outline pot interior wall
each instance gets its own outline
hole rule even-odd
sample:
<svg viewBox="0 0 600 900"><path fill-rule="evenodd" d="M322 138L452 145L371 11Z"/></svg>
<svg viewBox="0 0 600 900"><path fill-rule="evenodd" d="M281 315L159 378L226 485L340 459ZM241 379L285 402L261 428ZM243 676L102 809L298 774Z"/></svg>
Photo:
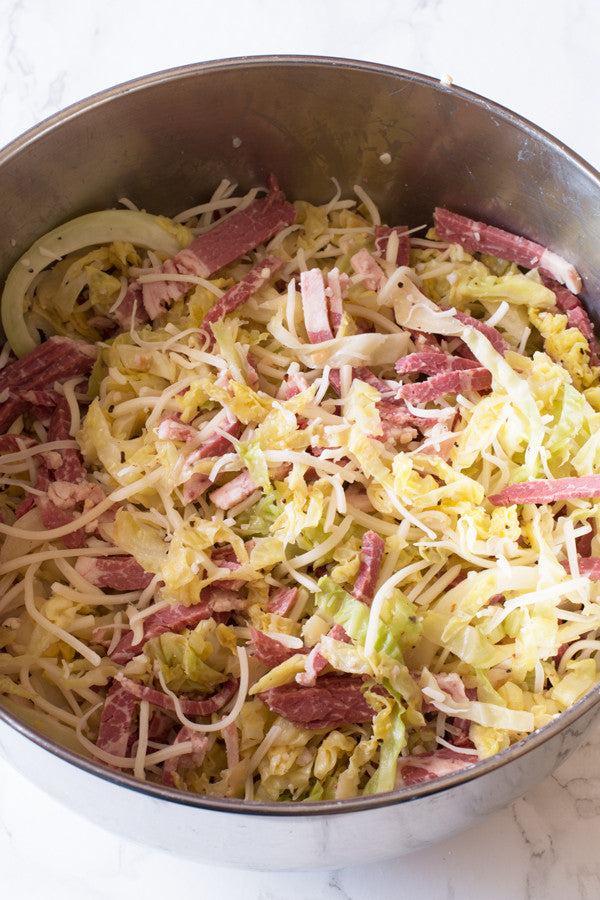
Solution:
<svg viewBox="0 0 600 900"><path fill-rule="evenodd" d="M384 221L415 226L430 224L434 205L445 205L538 239L574 262L583 274L588 301L599 294L600 267L595 253L600 241L599 203L600 185L591 170L553 140L517 117L474 95L420 76L366 64L298 58L258 58L201 65L169 72L116 88L51 120L37 137L16 142L0 156L0 193L3 198L0 273L5 274L10 263L39 235L72 215L113 205L124 196L152 212L175 213L206 198L223 177L234 180L245 189L275 173L289 197L322 202L332 197L334 177L346 193L359 183L379 204Z"/></svg>

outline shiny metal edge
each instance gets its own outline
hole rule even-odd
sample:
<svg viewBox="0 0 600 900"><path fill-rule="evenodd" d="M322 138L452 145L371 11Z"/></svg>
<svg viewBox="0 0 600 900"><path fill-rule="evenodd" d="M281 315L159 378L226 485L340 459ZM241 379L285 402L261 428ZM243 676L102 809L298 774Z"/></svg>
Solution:
<svg viewBox="0 0 600 900"><path fill-rule="evenodd" d="M443 793L465 783L474 781L520 758L568 728L600 703L600 685L597 685L571 707L551 722L504 750L467 768L414 786L403 788L384 794L357 797L337 801L289 802L274 803L227 798L213 798L209 796L192 794L156 784L145 783L67 749L17 718L0 704L0 720L44 750L91 775L133 791L178 804L208 810L255 816L276 816L286 818L306 817L360 812L410 802L419 798Z"/></svg>
<svg viewBox="0 0 600 900"><path fill-rule="evenodd" d="M0 720L46 751L87 773L130 790L173 803L208 810L254 816L274 816L288 818L334 815L365 811L409 802L418 798L438 794L475 780L518 759L566 729L600 703L600 685L598 685L554 720L508 748L468 768L424 783L383 794L332 801L268 803L190 794L160 785L148 784L68 750L17 718L0 704ZM556 148L592 178L600 182L600 172L564 143L526 118L501 105L467 89L442 83L433 77L392 66L345 58L301 55L266 55L217 59L164 70L119 84L73 104L29 129L0 150L0 165L38 138L90 109L103 105L120 95L139 91L156 83L193 77L202 72L259 66L321 66L325 68L344 68L384 74L427 85L442 93L452 93L508 121L528 134Z"/></svg>

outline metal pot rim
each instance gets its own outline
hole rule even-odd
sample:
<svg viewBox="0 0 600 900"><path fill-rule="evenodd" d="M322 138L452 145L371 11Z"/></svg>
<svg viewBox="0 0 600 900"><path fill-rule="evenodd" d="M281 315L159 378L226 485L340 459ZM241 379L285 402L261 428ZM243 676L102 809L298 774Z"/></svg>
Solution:
<svg viewBox="0 0 600 900"><path fill-rule="evenodd" d="M172 803L207 810L253 816L273 816L285 818L329 816L364 811L407 803L416 799L441 793L477 779L520 758L570 726L596 706L600 699L600 685L597 685L576 703L549 723L502 751L466 769L416 785L377 795L311 803L249 801L192 794L159 785L142 782L129 775L82 756L58 744L21 720L0 704L0 720L44 750L89 774L132 791ZM141 91L156 84L196 77L200 73L254 67L305 67L342 68L401 78L413 83L426 85L441 93L451 92L510 123L537 140L547 143L581 169L593 180L600 182L600 173L566 145L527 119L494 102L466 89L443 83L429 76L390 66L352 59L302 55L263 55L218 59L164 70L134 79L97 93L68 107L31 128L0 151L0 166L44 135L57 129L65 122L99 106L109 103L121 95Z"/></svg>

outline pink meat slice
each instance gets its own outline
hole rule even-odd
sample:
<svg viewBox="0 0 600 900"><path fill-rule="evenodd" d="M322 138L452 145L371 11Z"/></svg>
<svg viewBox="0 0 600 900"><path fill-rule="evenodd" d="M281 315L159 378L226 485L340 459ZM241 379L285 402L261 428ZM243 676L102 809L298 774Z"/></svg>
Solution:
<svg viewBox="0 0 600 900"><path fill-rule="evenodd" d="M490 502L496 506L507 506L519 503L545 504L557 501L600 497L600 474L575 477L568 477L556 479L541 479L509 485L496 494L489 497Z"/></svg>
<svg viewBox="0 0 600 900"><path fill-rule="evenodd" d="M292 649L276 639L250 626L252 645L252 655L269 668L273 668L298 653L307 653L306 648L296 649Z"/></svg>
<svg viewBox="0 0 600 900"><path fill-rule="evenodd" d="M133 721L137 706L137 699L115 680L109 689L103 706L96 745L105 752L122 757L126 755Z"/></svg>
<svg viewBox="0 0 600 900"><path fill-rule="evenodd" d="M412 412L404 405L400 402L394 402L383 400L378 405L379 410L383 426L392 425L398 428L409 426L422 429L435 423L438 419L434 417L424 417Z"/></svg>
<svg viewBox="0 0 600 900"><path fill-rule="evenodd" d="M243 426L241 422L236 419L232 419L220 426L218 431L208 437L199 447L195 449L186 457L185 464L188 468L192 466L198 461L202 459L220 457L231 449L233 445L227 435L236 438L241 434Z"/></svg>
<svg viewBox="0 0 600 900"><path fill-rule="evenodd" d="M487 325L487 323L482 322L477 319L459 311L454 311L454 317L464 324L472 327L484 335L498 352L503 355L510 349L510 346L503 336L495 327Z"/></svg>
<svg viewBox="0 0 600 900"><path fill-rule="evenodd" d="M578 566L580 574L588 577L593 580L600 580L600 557L578 557ZM567 572L567 573L571 574L571 568L569 562L566 560L561 563Z"/></svg>
<svg viewBox="0 0 600 900"><path fill-rule="evenodd" d="M480 760L477 754L460 753L444 748L432 752L399 758L396 782L397 787L413 785L435 779L473 765Z"/></svg>
<svg viewBox="0 0 600 900"><path fill-rule="evenodd" d="M590 345L590 361L592 365L600 365L600 351L593 327L588 315L578 298L565 287L542 273L542 283L555 294L557 307L567 314L569 325L580 330Z"/></svg>
<svg viewBox="0 0 600 900"><path fill-rule="evenodd" d="M202 328L206 331L206 326L221 319L245 303L257 291L266 284L272 281L284 264L282 259L273 255L268 255L237 283L226 291L224 295L209 309L202 323Z"/></svg>
<svg viewBox="0 0 600 900"><path fill-rule="evenodd" d="M79 574L96 587L105 588L121 591L132 591L145 589L152 582L153 575L143 569L134 557L130 556L86 557L81 556L75 564L75 569Z"/></svg>
<svg viewBox="0 0 600 900"><path fill-rule="evenodd" d="M129 329L132 325L132 317L134 328L144 323L147 319L147 315L143 301L143 292L141 284L134 281L129 285L123 298L117 307L112 310L110 314L121 327Z"/></svg>
<svg viewBox="0 0 600 900"><path fill-rule="evenodd" d="M157 437L161 440L181 441L185 443L190 443L194 441L198 434L198 430L174 417L167 416L161 420L156 430Z"/></svg>
<svg viewBox="0 0 600 900"><path fill-rule="evenodd" d="M409 354L396 362L395 369L400 374L417 374L434 375L472 368L476 368L480 365L477 361L453 356L433 350L427 350Z"/></svg>
<svg viewBox="0 0 600 900"><path fill-rule="evenodd" d="M581 279L574 267L561 257L538 243L496 227L482 223L442 208L436 208L434 212L434 224L437 237L441 240L459 244L470 252L480 252L514 262L518 265L529 268L537 267L546 270L558 281L577 294L581 289Z"/></svg>
<svg viewBox="0 0 600 900"><path fill-rule="evenodd" d="M370 530L364 533L362 540L359 571L352 592L353 596L367 605L371 605L375 592L385 548L385 541L376 533Z"/></svg>
<svg viewBox="0 0 600 900"><path fill-rule="evenodd" d="M434 677L440 689L451 696L456 703L468 702L468 697L466 693L464 685L459 675L455 673L438 673ZM428 699L423 698L422 712L426 713L438 710L435 704Z"/></svg>
<svg viewBox="0 0 600 900"><path fill-rule="evenodd" d="M379 291L385 286L387 279L383 271L380 266L366 248L363 248L351 257L351 263L356 273L363 276L363 283L369 290Z"/></svg>
<svg viewBox="0 0 600 900"><path fill-rule="evenodd" d="M207 438L202 445L191 452L185 460L186 469L192 467L197 461L207 458L220 457L231 449L232 443L226 435L236 438L240 436L243 426L239 420L235 419L227 422L215 433ZM203 495L212 486L209 477L202 473L193 473L183 486L183 495L184 503L189 503Z"/></svg>
<svg viewBox="0 0 600 900"><path fill-rule="evenodd" d="M56 481L76 483L85 481L87 476L80 453L75 449L66 449L61 451L62 461L60 465L53 473ZM71 416L68 404L64 397L61 397L56 406L51 419L47 434L47 441L70 440Z"/></svg>
<svg viewBox="0 0 600 900"><path fill-rule="evenodd" d="M363 682L360 677L332 674L321 676L313 687L305 687L294 682L264 691L258 695L268 708L290 721L295 727L316 730L350 724L372 721L374 711L367 702L361 689Z"/></svg>
<svg viewBox="0 0 600 900"><path fill-rule="evenodd" d="M212 484L208 476L201 473L195 473L184 483L182 491L184 505L190 503L196 500L205 494L208 489Z"/></svg>
<svg viewBox="0 0 600 900"><path fill-rule="evenodd" d="M349 280L347 275L341 272L335 267L327 274L327 284L325 289L325 293L328 305L330 322L334 335L336 335L341 325L343 317L343 296Z"/></svg>
<svg viewBox="0 0 600 900"><path fill-rule="evenodd" d="M285 201L282 191L274 189L265 197L255 201L247 207L218 222L208 231L194 239L189 246L163 265L163 271L167 274L193 275L203 278L208 278L225 266L240 258L294 222L296 215L294 207ZM168 304L181 296L191 287L191 283L174 281L145 283L142 287L143 304L148 315L153 319ZM139 282L132 282L114 317L128 322L128 317L122 313L122 308L129 310L133 307L132 299L139 295Z"/></svg>
<svg viewBox="0 0 600 900"><path fill-rule="evenodd" d="M148 739L160 743L167 743L171 732L177 720L169 713L159 709L154 709L149 719L148 730Z"/></svg>
<svg viewBox="0 0 600 900"><path fill-rule="evenodd" d="M492 374L485 367L477 367L444 373L430 377L427 381L404 385L398 390L398 396L412 403L421 403L436 400L448 394L456 394L471 391L480 391L489 390L492 385Z"/></svg>
<svg viewBox="0 0 600 900"><path fill-rule="evenodd" d="M27 410L29 404L25 400L12 396L18 391L42 390L52 386L56 381L62 382L76 375L89 374L97 356L97 348L83 341L60 336L53 336L20 359L6 365L0 372L0 396L8 392L7 398L0 405L0 432L5 432L10 425L19 415Z"/></svg>
<svg viewBox="0 0 600 900"><path fill-rule="evenodd" d="M142 640L138 644L133 644L133 632L129 631L125 633L111 654L111 658L115 663L123 665L141 652L145 643L152 638L167 632L176 632L193 627L201 621L210 617L212 611L208 601L204 600L202 602L189 606L179 605L166 607L148 616L144 621L144 631Z"/></svg>
<svg viewBox="0 0 600 900"><path fill-rule="evenodd" d="M258 488L247 470L242 472L230 481L210 493L210 499L218 508L226 510L235 506L247 498L258 489Z"/></svg>
<svg viewBox="0 0 600 900"><path fill-rule="evenodd" d="M327 632L327 636L335 640L346 643L350 643L351 639L348 635L342 625L336 624Z"/></svg>
<svg viewBox="0 0 600 900"><path fill-rule="evenodd" d="M327 659L320 652L321 646L320 641L311 649L306 658L305 665L305 670L296 674L295 679L296 683L306 687L312 687L316 685L318 677L321 673L329 664Z"/></svg>
<svg viewBox="0 0 600 900"><path fill-rule="evenodd" d="M305 377L300 373L298 373L288 376L285 385L285 399L288 400L295 396L303 392L309 388L309 384Z"/></svg>
<svg viewBox="0 0 600 900"><path fill-rule="evenodd" d="M270 613L282 616L286 616L295 604L298 594L298 589L295 587L283 587L274 590L270 595L266 607L266 611Z"/></svg>
<svg viewBox="0 0 600 900"><path fill-rule="evenodd" d="M14 453L24 449L30 448L36 445L37 441L25 435L9 433L11 434L6 434L0 435L0 454L10 453Z"/></svg>
<svg viewBox="0 0 600 900"><path fill-rule="evenodd" d="M46 389L31 389L27 390L18 390L14 391L14 396L23 400L35 408L49 407L53 408L63 399L63 395L54 390Z"/></svg>
<svg viewBox="0 0 600 900"><path fill-rule="evenodd" d="M320 269L314 268L308 271L302 272L300 276L301 294L306 330L311 343L319 343L333 339L333 334L329 321L328 308L323 275Z"/></svg>
<svg viewBox="0 0 600 900"><path fill-rule="evenodd" d="M275 188L265 197L255 201L247 207L218 222L208 231L195 238L186 250L195 255L198 262L197 274L206 278L270 239L281 230L295 222L296 212L292 204L286 202L283 192Z"/></svg>
<svg viewBox="0 0 600 900"><path fill-rule="evenodd" d="M174 775L181 769L202 766L209 744L208 737L184 725L180 729L173 743L173 747L190 741L192 745L191 752L183 755L171 757L163 762L162 773L162 782L164 786L175 787Z"/></svg>
<svg viewBox="0 0 600 900"><path fill-rule="evenodd" d="M374 387L382 394L391 393L390 387L382 380L375 375L368 367L361 366L353 369L353 377L363 381L368 384Z"/></svg>
<svg viewBox="0 0 600 900"><path fill-rule="evenodd" d="M211 561L221 568L234 572L242 567L242 563L237 558L236 554L230 544L223 547L215 548L211 554ZM218 584L221 588L225 588L234 591L238 591L243 586L245 579L233 578L227 579L220 579Z"/></svg>
<svg viewBox="0 0 600 900"><path fill-rule="evenodd" d="M39 507L44 527L49 530L62 527L72 523L80 514L74 514L55 505L47 496L35 496L35 504ZM61 540L65 547L72 549L77 549L83 547L87 539L87 535L83 527L62 535Z"/></svg>
<svg viewBox="0 0 600 900"><path fill-rule="evenodd" d="M233 678L227 681L220 689L207 699L199 700L180 697L179 701L181 710L185 716L207 716L221 709L235 695L238 685L237 679ZM138 700L144 700L161 709L176 712L175 700L169 695L124 676L120 678L120 683L125 691Z"/></svg>
<svg viewBox="0 0 600 900"><path fill-rule="evenodd" d="M395 262L397 266L408 266L410 262L410 236L405 226L397 226L391 227L383 225L377 225L374 230L375 235L374 254L381 258L386 258L388 243L393 232L398 236L398 247Z"/></svg>

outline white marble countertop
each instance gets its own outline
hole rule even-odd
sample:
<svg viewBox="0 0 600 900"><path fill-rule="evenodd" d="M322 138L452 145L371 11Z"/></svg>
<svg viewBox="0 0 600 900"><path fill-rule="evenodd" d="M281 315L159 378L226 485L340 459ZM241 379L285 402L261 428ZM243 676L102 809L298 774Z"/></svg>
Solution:
<svg viewBox="0 0 600 900"><path fill-rule="evenodd" d="M505 0L501 3L469 0L307 0L294 6L282 0L221 0L214 4L201 0L182 0L172 5L150 0L69 0L0 0L0 147L64 106L112 85L151 72L204 59L270 53L294 53L347 57L395 65L437 77L449 73L456 84L495 100L541 125L600 168L600 124L595 97L600 5L582 0ZM247 873L176 859L111 835L56 804L0 760L0 891L15 900L41 896L46 900L129 898L133 895L261 898L420 898L597 898L600 892L600 722L586 744L540 786L478 828L410 856L375 866L295 874Z"/></svg>

